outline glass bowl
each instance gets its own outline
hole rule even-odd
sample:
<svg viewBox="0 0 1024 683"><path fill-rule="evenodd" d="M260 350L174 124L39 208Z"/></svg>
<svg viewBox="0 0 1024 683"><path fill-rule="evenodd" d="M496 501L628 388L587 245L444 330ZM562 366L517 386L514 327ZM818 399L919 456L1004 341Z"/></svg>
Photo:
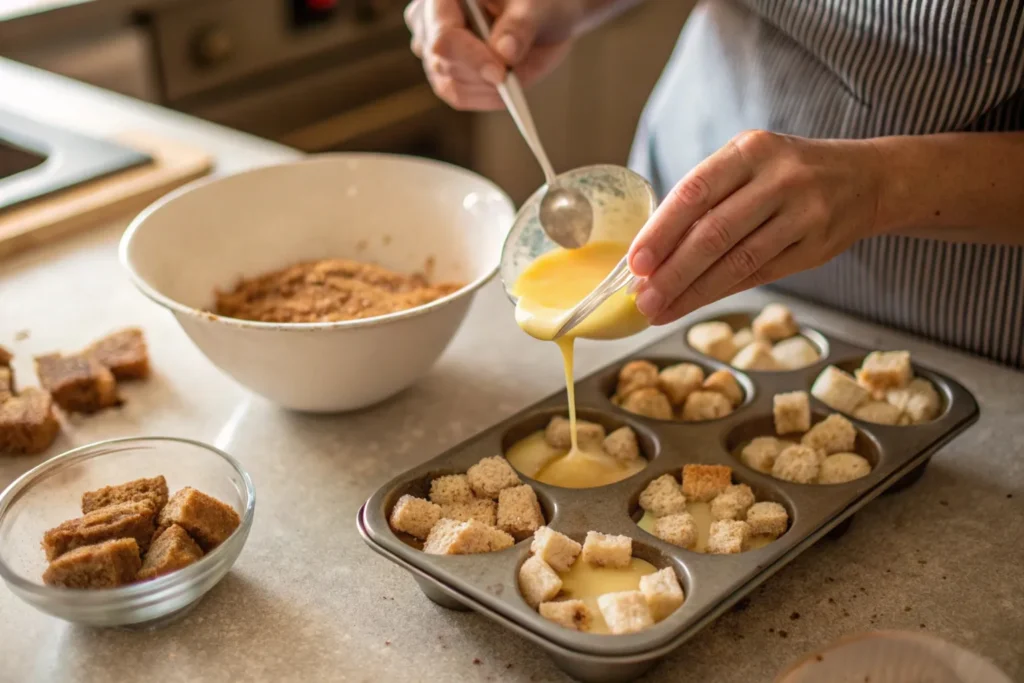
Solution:
<svg viewBox="0 0 1024 683"><path fill-rule="evenodd" d="M231 568L246 542L254 517L255 493L250 477L233 457L215 448L192 440L163 437L113 439L77 448L55 457L24 474L0 494L0 575L14 594L42 612L75 623L103 627L156 628L184 616ZM43 585L41 578L47 564L40 543L45 531L81 515L80 502L84 492L141 478L165 475L171 493L187 485L231 505L240 514L241 524L228 539L191 566L152 580L117 588L94 590L68 589Z"/></svg>

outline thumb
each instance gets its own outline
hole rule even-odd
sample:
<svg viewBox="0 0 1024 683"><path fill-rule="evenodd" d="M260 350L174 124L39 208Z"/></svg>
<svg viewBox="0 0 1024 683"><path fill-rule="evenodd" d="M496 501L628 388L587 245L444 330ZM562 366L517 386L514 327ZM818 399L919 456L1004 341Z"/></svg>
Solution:
<svg viewBox="0 0 1024 683"><path fill-rule="evenodd" d="M535 0L509 0L504 11L500 14L492 27L490 45L495 52L511 67L516 66L529 52L539 31L541 18L540 3Z"/></svg>

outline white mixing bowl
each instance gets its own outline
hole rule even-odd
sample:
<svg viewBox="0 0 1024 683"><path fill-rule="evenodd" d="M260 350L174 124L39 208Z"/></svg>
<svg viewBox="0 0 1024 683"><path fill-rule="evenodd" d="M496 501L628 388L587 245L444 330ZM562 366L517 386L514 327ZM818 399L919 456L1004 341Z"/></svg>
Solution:
<svg viewBox="0 0 1024 683"><path fill-rule="evenodd" d="M491 182L467 170L423 159L375 154L328 154L192 184L166 196L143 211L130 225L120 244L121 261L142 293L171 311L190 338L213 363L244 386L282 406L299 411L334 412L357 409L382 401L414 383L429 370L458 330L476 290L496 274L502 243L516 215L511 200ZM376 318L331 323L261 323L211 315L215 289L231 289L241 277L252 277L303 261L337 257L373 262L400 272L418 272L432 259L434 280L467 282L459 291L426 305Z"/></svg>

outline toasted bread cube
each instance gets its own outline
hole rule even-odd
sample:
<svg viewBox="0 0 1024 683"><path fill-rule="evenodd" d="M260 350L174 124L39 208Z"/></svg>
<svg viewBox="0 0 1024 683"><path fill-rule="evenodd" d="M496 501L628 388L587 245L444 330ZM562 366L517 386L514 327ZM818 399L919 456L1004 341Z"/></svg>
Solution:
<svg viewBox="0 0 1024 683"><path fill-rule="evenodd" d="M215 498L190 487L184 487L171 496L159 514L158 525L161 529L175 523L183 527L205 552L209 552L226 540L242 522L234 508Z"/></svg>
<svg viewBox="0 0 1024 683"><path fill-rule="evenodd" d="M859 419L876 424L893 425L897 425L903 413L901 409L885 401L876 401L872 400L863 404L853 411L853 416Z"/></svg>
<svg viewBox="0 0 1024 683"><path fill-rule="evenodd" d="M434 503L407 494L400 497L393 509L389 518L390 527L396 531L406 533L421 540L426 539L432 528L442 516L442 507Z"/></svg>
<svg viewBox="0 0 1024 683"><path fill-rule="evenodd" d="M522 485L500 491L497 509L497 527L510 534L518 541L529 537L539 528L545 524L544 516L534 489L528 485Z"/></svg>
<svg viewBox="0 0 1024 683"><path fill-rule="evenodd" d="M867 355L857 373L859 383L873 393L881 392L882 397L888 389L901 388L907 386L913 378L913 372L910 353L906 351L876 351Z"/></svg>
<svg viewBox="0 0 1024 683"><path fill-rule="evenodd" d="M743 402L745 395L744 391L732 373L726 370L719 370L714 372L706 378L702 385L702 390L718 393L726 397L734 408L738 406Z"/></svg>
<svg viewBox="0 0 1024 683"><path fill-rule="evenodd" d="M585 539L582 550L582 559L589 564L599 567L607 567L624 568L630 565L632 554L632 541L629 537L620 535L609 535L590 530Z"/></svg>
<svg viewBox="0 0 1024 683"><path fill-rule="evenodd" d="M637 436L633 429L628 426L624 426L615 430L606 437L602 445L604 451L620 462L632 462L640 459L640 449Z"/></svg>
<svg viewBox="0 0 1024 683"><path fill-rule="evenodd" d="M13 370L7 366L0 365L0 404L15 396L16 390Z"/></svg>
<svg viewBox="0 0 1024 683"><path fill-rule="evenodd" d="M471 502L475 497L466 474L454 474L452 475L445 475L435 478L431 482L429 495L430 501L438 505Z"/></svg>
<svg viewBox="0 0 1024 683"><path fill-rule="evenodd" d="M747 346L755 341L754 333L750 327L745 327L735 332L733 336L733 342L737 350Z"/></svg>
<svg viewBox="0 0 1024 683"><path fill-rule="evenodd" d="M555 416L549 422L545 430L545 441L554 448L569 450L571 446L571 423L569 419L561 416ZM577 420L577 439L581 448L586 449L600 446L605 436L605 429L603 425L583 420Z"/></svg>
<svg viewBox="0 0 1024 683"><path fill-rule="evenodd" d="M540 604L551 600L556 597L561 590L563 582L556 572L545 562L538 557L532 556L524 562L519 571L519 586L525 600L532 608L537 609Z"/></svg>
<svg viewBox="0 0 1024 683"><path fill-rule="evenodd" d="M826 455L841 452L849 452L854 450L856 438L856 429L848 419L838 414L833 414L812 427L801 439L802 444L823 452Z"/></svg>
<svg viewBox="0 0 1024 683"><path fill-rule="evenodd" d="M505 458L500 456L492 456L481 460L467 471L468 480L474 493L479 497L484 498L497 499L501 490L522 484L515 471Z"/></svg>
<svg viewBox="0 0 1024 683"><path fill-rule="evenodd" d="M638 389L657 388L659 371L657 366L649 361L643 360L635 360L626 363L620 370L616 389L616 396L622 399Z"/></svg>
<svg viewBox="0 0 1024 683"><path fill-rule="evenodd" d="M655 622L663 620L682 605L684 601L684 595L676 574L671 568L667 567L652 574L641 576L639 586L648 604L652 617Z"/></svg>
<svg viewBox="0 0 1024 683"><path fill-rule="evenodd" d="M793 445L784 449L776 459L771 472L772 476L790 482L806 484L812 483L817 479L820 469L822 458L818 451L810 447L799 445Z"/></svg>
<svg viewBox="0 0 1024 683"><path fill-rule="evenodd" d="M698 539L698 531L695 520L689 512L681 512L657 518L653 527L653 534L658 538L668 543L690 550L695 549Z"/></svg>
<svg viewBox="0 0 1024 683"><path fill-rule="evenodd" d="M468 501L447 503L441 505L441 518L445 518L460 521L467 521L474 519L488 526L497 526L497 506L494 500L474 498Z"/></svg>
<svg viewBox="0 0 1024 683"><path fill-rule="evenodd" d="M100 589L113 588L129 584L134 581L141 566L140 549L134 538L117 538L103 542L79 547L64 554L51 562L42 577L44 585L78 589Z"/></svg>
<svg viewBox="0 0 1024 683"><path fill-rule="evenodd" d="M582 600L566 600L554 602L542 602L539 606L539 612L541 616L562 626L569 629L586 632L591 629L592 616L589 609Z"/></svg>
<svg viewBox="0 0 1024 683"><path fill-rule="evenodd" d="M110 370L116 379L121 381L147 378L151 372L147 347L142 330L138 328L128 328L113 333L97 341L86 350L86 354L91 356Z"/></svg>
<svg viewBox="0 0 1024 683"><path fill-rule="evenodd" d="M37 372L42 388L48 391L59 406L68 412L91 413L120 404L120 399L117 392L115 379L111 371L96 360L86 355L63 356L59 354L50 354L35 358Z"/></svg>
<svg viewBox="0 0 1024 683"><path fill-rule="evenodd" d="M624 399L620 407L627 411L639 415L655 419L668 420L672 419L673 415L672 407L668 397L659 390L654 388L645 388L633 392Z"/></svg>
<svg viewBox="0 0 1024 683"><path fill-rule="evenodd" d="M753 469L766 474L770 473L777 457L789 444L775 437L757 437L741 449L741 461Z"/></svg>
<svg viewBox="0 0 1024 683"><path fill-rule="evenodd" d="M811 415L809 397L807 393L803 391L792 392L776 394L773 398L773 408L774 422L776 434L781 435L806 432L811 426Z"/></svg>
<svg viewBox="0 0 1024 683"><path fill-rule="evenodd" d="M712 321L694 325L687 334L687 340L690 346L702 353L723 362L729 362L738 351L734 341L732 328L726 322Z"/></svg>
<svg viewBox="0 0 1024 683"><path fill-rule="evenodd" d="M729 466L715 465L688 464L683 466L682 485L683 494L688 501L709 502L716 496L726 490L731 485L732 470Z"/></svg>
<svg viewBox="0 0 1024 683"><path fill-rule="evenodd" d="M442 518L431 529L423 546L423 553L439 555L454 555L475 554L499 551L514 546L514 540L509 534L493 527L488 526L474 519L463 522Z"/></svg>
<svg viewBox="0 0 1024 683"><path fill-rule="evenodd" d="M799 328L791 311L785 305L774 303L766 306L754 320L752 326L755 338L774 342L787 339L799 334Z"/></svg>
<svg viewBox="0 0 1024 683"><path fill-rule="evenodd" d="M772 346L767 342L758 340L740 350L734 357L731 363L734 367L742 370L765 371L778 371L783 369L776 361L772 353Z"/></svg>
<svg viewBox="0 0 1024 683"><path fill-rule="evenodd" d="M749 486L744 484L730 486L712 500L710 506L712 520L739 520L744 519L748 510L755 502L755 495Z"/></svg>
<svg viewBox="0 0 1024 683"><path fill-rule="evenodd" d="M784 534L788 527L788 514L784 506L777 502L756 502L749 508L746 514L746 520L753 535L769 536L775 538Z"/></svg>
<svg viewBox="0 0 1024 683"><path fill-rule="evenodd" d="M814 364L820 359L819 350L803 336L795 336L775 344L772 349L772 356L781 368L791 370L800 369Z"/></svg>
<svg viewBox="0 0 1024 683"><path fill-rule="evenodd" d="M157 513L167 504L169 492L165 478L160 475L153 478L142 478L119 485L105 487L97 490L86 492L82 495L81 508L83 514L87 514L95 510L111 505L129 502L149 502Z"/></svg>
<svg viewBox="0 0 1024 683"><path fill-rule="evenodd" d="M686 500L681 490L680 483L670 474L665 474L651 481L640 495L639 504L641 508L657 517L678 513L686 511Z"/></svg>
<svg viewBox="0 0 1024 683"><path fill-rule="evenodd" d="M674 406L680 406L690 394L700 388L705 379L703 369L693 363L680 363L665 368L659 374L658 386Z"/></svg>
<svg viewBox="0 0 1024 683"><path fill-rule="evenodd" d="M891 404L901 409L907 415L907 423L919 424L934 419L941 409L941 399L933 384L924 378L916 378L905 388L889 390L886 395L886 400Z"/></svg>
<svg viewBox="0 0 1024 683"><path fill-rule="evenodd" d="M204 554L202 550L181 526L173 525L162 532L152 543L143 560L141 568L138 573L138 580L146 580L162 576L181 569L192 564L202 558Z"/></svg>
<svg viewBox="0 0 1024 683"><path fill-rule="evenodd" d="M718 520L711 523L706 551L711 554L737 554L744 550L751 535L751 529L747 521L725 520Z"/></svg>
<svg viewBox="0 0 1024 683"><path fill-rule="evenodd" d="M819 375L812 386L811 394L827 405L836 410L851 414L862 404L870 398L868 391L863 387L849 374L834 366L828 366Z"/></svg>
<svg viewBox="0 0 1024 683"><path fill-rule="evenodd" d="M722 418L733 412L733 403L722 394L717 392L700 390L690 394L687 398L680 414L681 420L689 422L698 422Z"/></svg>
<svg viewBox="0 0 1024 683"><path fill-rule="evenodd" d="M41 453L50 447L58 435L60 427L53 410L53 402L49 393L34 387L30 387L0 403L0 454L11 455L28 455Z"/></svg>
<svg viewBox="0 0 1024 683"><path fill-rule="evenodd" d="M871 465L864 457L854 453L843 452L830 455L824 460L821 466L818 478L818 484L835 484L849 482L867 476L871 471Z"/></svg>
<svg viewBox="0 0 1024 683"><path fill-rule="evenodd" d="M625 591L621 592L603 594L598 597L598 605L603 617L611 632L617 635L635 633L645 630L654 624L649 605L643 593L639 591Z"/></svg>
<svg viewBox="0 0 1024 683"><path fill-rule="evenodd" d="M144 553L154 535L154 524L155 510L149 502L128 502L105 507L87 514L80 518L69 520L45 532L42 544L47 560L52 561L66 553L80 547L92 545L119 538L133 538Z"/></svg>
<svg viewBox="0 0 1024 683"><path fill-rule="evenodd" d="M530 551L537 557L543 560L558 572L565 572L569 570L582 550L582 545L569 537L546 526L542 526L535 531Z"/></svg>

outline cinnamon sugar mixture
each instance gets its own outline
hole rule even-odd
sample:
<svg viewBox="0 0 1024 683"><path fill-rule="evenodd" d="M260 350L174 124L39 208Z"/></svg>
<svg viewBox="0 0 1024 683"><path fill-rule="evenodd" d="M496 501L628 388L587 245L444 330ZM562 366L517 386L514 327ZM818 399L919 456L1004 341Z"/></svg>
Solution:
<svg viewBox="0 0 1024 683"><path fill-rule="evenodd" d="M409 275L397 273L376 265L343 259L329 259L320 261L301 263L251 279L242 279L231 292L216 291L215 313L223 316L254 321L290 323L332 322L368 318L393 313L429 303L462 288L462 283L444 283L430 284L426 276L419 273Z"/></svg>

